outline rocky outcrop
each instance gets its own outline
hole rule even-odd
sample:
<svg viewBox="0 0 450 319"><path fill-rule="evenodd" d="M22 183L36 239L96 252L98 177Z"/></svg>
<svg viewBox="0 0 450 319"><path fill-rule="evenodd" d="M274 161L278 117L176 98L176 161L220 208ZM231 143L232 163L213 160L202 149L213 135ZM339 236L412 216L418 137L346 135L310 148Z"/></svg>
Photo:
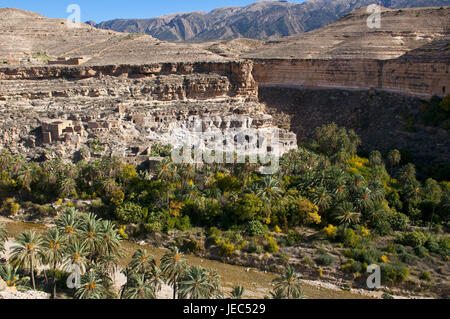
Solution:
<svg viewBox="0 0 450 319"><path fill-rule="evenodd" d="M142 94L156 93L157 99L166 100L198 99L212 98L220 96L237 96L252 99L256 98L257 92L257 87L252 75L252 61L237 61L237 62L209 63L161 63L145 65L117 65L76 67L62 66L56 66L0 68L0 80L33 80L37 81L46 80L49 87L56 88L66 86L60 90L43 90L39 93L33 93L33 89L25 91L29 98L37 98L57 96L84 95L102 95L101 90L106 90L105 84L112 90L121 90L125 86L130 88L130 96L133 87L137 86L136 90L140 90ZM85 80L91 79L89 87L95 91L82 89L79 82L73 82L73 80ZM7 91L0 90L0 99L6 100ZM54 80L59 80L59 84L53 85ZM103 80L109 76L110 81ZM93 84L98 81L99 87ZM104 95L116 95L108 93Z"/></svg>
<svg viewBox="0 0 450 319"><path fill-rule="evenodd" d="M285 87L314 88L318 89L329 88L352 90L352 89L363 90L373 88L416 96L429 97L433 95L446 95L450 90L450 78L449 74L450 64L446 61L397 59L389 60L349 59L320 60L308 59L304 60L298 59L261 59L255 61L253 75L259 86L274 87Z"/></svg>
<svg viewBox="0 0 450 319"><path fill-rule="evenodd" d="M31 160L44 160L56 156L73 161L106 155L115 156L128 163L135 165L150 165L153 144L166 145L182 148L189 144L192 148L230 151L236 141L229 140L229 135L237 136L241 131L250 132L268 137L278 133L279 145L273 152L285 152L296 147L296 135L287 131L286 125L276 125L271 115L265 113L265 106L258 102L257 87L252 75L253 61L235 61L230 62L174 63L162 63L139 65L59 66L0 68L0 145ZM93 142L101 145L92 148ZM264 144L256 147L263 150ZM252 141L251 145L260 145Z"/></svg>

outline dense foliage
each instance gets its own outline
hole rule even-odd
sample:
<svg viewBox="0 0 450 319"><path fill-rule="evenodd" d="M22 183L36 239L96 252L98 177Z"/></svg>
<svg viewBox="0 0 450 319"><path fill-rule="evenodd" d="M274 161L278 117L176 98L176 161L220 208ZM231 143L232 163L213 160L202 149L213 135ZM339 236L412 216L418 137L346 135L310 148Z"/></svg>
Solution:
<svg viewBox="0 0 450 319"><path fill-rule="evenodd" d="M126 165L113 158L105 158L71 164L58 159L41 163L27 162L18 155L12 155L5 150L0 153L0 186L1 212L10 215L17 214L21 209L35 212L35 216L51 216L57 213L54 207L70 200L67 205L78 199L87 200L94 215L125 225L135 224L135 235L176 229L184 231L194 226L210 229L210 240L220 248L219 253L226 256L232 255L238 250L278 253L279 246L294 245L302 240L295 230L298 226L321 230L323 237L350 249L366 249L377 236L396 236L395 243L410 246L420 255L429 251L448 259L450 249L448 236L441 231L448 226L450 207L450 182L438 182L432 179L418 181L414 165L410 163L402 165L401 151L393 150L385 155L373 150L367 158L358 157L357 151L360 140L355 133L332 124L318 128L314 139L309 143L284 155L280 160L280 171L273 175L260 175L253 164L205 165L176 165L166 158L151 172L137 172L133 166ZM182 296L204 296L212 283L203 283L202 269L191 269L188 273L189 281L205 287L195 292L177 285L178 275L166 270L176 293L178 287ZM386 260L379 252L369 260L356 251L348 253L349 261L342 268L351 272L362 273L369 262ZM131 279L141 290L124 292L125 296L140 294L152 297L152 292L145 287L142 277L136 276ZM384 274L394 273L392 281L398 281L406 271L385 261ZM85 244L96 259L97 239L93 238ZM334 263L328 255L318 256L317 263L325 266ZM283 232L288 235L277 241L270 232ZM94 226L85 221L82 228L89 234ZM261 240L245 241L243 235L262 238ZM154 148L159 155L168 153L166 148ZM398 254L407 259L409 251ZM86 276L84 280L89 283L93 278ZM53 260L58 258L58 253L54 252ZM415 232L402 232L418 228ZM31 238L21 238L24 243Z"/></svg>

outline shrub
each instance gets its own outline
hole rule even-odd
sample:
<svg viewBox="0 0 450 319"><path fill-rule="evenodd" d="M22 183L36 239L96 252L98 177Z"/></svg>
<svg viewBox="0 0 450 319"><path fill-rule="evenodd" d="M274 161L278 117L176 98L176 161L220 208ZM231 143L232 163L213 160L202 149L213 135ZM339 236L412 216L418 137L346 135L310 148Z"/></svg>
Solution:
<svg viewBox="0 0 450 319"><path fill-rule="evenodd" d="M321 266L328 266L334 263L334 259L331 255L327 254L321 254L320 256L315 259L316 263Z"/></svg>
<svg viewBox="0 0 450 319"><path fill-rule="evenodd" d="M281 261L284 265L288 265L289 263L290 256L288 254L280 253L279 256L281 260Z"/></svg>
<svg viewBox="0 0 450 319"><path fill-rule="evenodd" d="M364 264L359 261L356 261L352 259L349 259L346 264L342 265L341 268L343 271L355 274L358 273L360 274L364 272L365 270Z"/></svg>
<svg viewBox="0 0 450 319"><path fill-rule="evenodd" d="M183 241L183 243L180 249L188 253L195 253L202 249L201 248L199 243L197 240L190 238L192 239L187 239Z"/></svg>
<svg viewBox="0 0 450 319"><path fill-rule="evenodd" d="M247 252L252 253L257 253L259 254L263 252L263 247L256 242L250 242L247 247Z"/></svg>
<svg viewBox="0 0 450 319"><path fill-rule="evenodd" d="M293 246L297 244L302 242L303 238L303 236L299 233L293 230L289 230L286 238L286 242L288 246Z"/></svg>
<svg viewBox="0 0 450 319"><path fill-rule="evenodd" d="M425 245L428 250L433 253L440 253L440 249L439 242L433 237L432 237L427 241L426 245Z"/></svg>
<svg viewBox="0 0 450 319"><path fill-rule="evenodd" d="M346 251L345 251L344 255L348 258L355 259L353 260L359 261L368 265L371 264L377 263L378 259L379 261L383 255L381 251L374 247L368 247L370 248L350 249Z"/></svg>
<svg viewBox="0 0 450 319"><path fill-rule="evenodd" d="M20 208L20 204L16 203L14 198L8 198L3 202L2 209L4 211L10 215L16 215L18 212Z"/></svg>
<svg viewBox="0 0 450 319"><path fill-rule="evenodd" d="M146 218L148 214L148 210L132 202L127 202L115 208L115 216L119 221L127 224L130 223L137 223L142 221Z"/></svg>
<svg viewBox="0 0 450 319"><path fill-rule="evenodd" d="M149 233L160 232L161 232L163 228L161 223L157 221L149 223L146 223L144 226L145 231Z"/></svg>
<svg viewBox="0 0 450 319"><path fill-rule="evenodd" d="M222 256L231 256L235 254L236 252L236 248L234 244L230 243L229 239L222 241L220 244L219 254Z"/></svg>
<svg viewBox="0 0 450 319"><path fill-rule="evenodd" d="M266 252L268 252L274 254L278 252L279 251L279 247L277 244L276 240L272 237L268 237L270 236L266 237L267 243L264 248L265 248Z"/></svg>
<svg viewBox="0 0 450 319"><path fill-rule="evenodd" d="M389 214L387 218L387 220L391 226L393 230L403 231L404 230L409 226L409 217L401 213L395 213L393 214Z"/></svg>
<svg viewBox="0 0 450 319"><path fill-rule="evenodd" d="M346 247L350 247L354 248L359 246L361 241L361 240L360 236L357 235L353 229L346 229L343 233L341 237L342 237L342 242Z"/></svg>
<svg viewBox="0 0 450 319"><path fill-rule="evenodd" d="M380 265L381 271L381 278L383 283L394 284L398 284L404 282L407 278L410 272L408 268L401 264L397 263L391 264L387 263L383 263Z"/></svg>
<svg viewBox="0 0 450 319"><path fill-rule="evenodd" d="M333 224L329 224L328 226L323 228L322 232L326 235L326 237L330 239L334 239L336 237L337 233L337 227L332 225Z"/></svg>
<svg viewBox="0 0 450 319"><path fill-rule="evenodd" d="M414 248L414 251L417 256L421 258L427 257L429 254L428 255L428 250L423 246L419 246Z"/></svg>
<svg viewBox="0 0 450 319"><path fill-rule="evenodd" d="M426 235L422 232L417 230L416 231L404 233L399 237L398 241L404 245L415 247L423 246L426 243L427 239Z"/></svg>
<svg viewBox="0 0 450 319"><path fill-rule="evenodd" d="M390 222L386 219L377 219L372 222L372 226L376 233L382 236L384 236L388 235L392 233L392 228Z"/></svg>
<svg viewBox="0 0 450 319"><path fill-rule="evenodd" d="M268 230L266 225L263 225L260 221L254 220L248 222L247 227L246 229L248 234L251 236L261 236L265 234Z"/></svg>
<svg viewBox="0 0 450 319"><path fill-rule="evenodd" d="M430 272L428 271L423 271L420 276L420 279L423 280L427 281L431 281L432 277Z"/></svg>
<svg viewBox="0 0 450 319"><path fill-rule="evenodd" d="M217 236L221 236L222 232L216 227L210 227L208 230L207 234L208 236L212 236L216 237Z"/></svg>

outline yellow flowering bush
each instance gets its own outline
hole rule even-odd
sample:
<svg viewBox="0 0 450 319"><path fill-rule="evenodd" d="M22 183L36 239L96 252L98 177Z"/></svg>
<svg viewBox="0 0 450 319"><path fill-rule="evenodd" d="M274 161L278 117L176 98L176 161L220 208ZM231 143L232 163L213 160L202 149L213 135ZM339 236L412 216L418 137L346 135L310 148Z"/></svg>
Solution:
<svg viewBox="0 0 450 319"><path fill-rule="evenodd" d="M370 235L370 231L367 227L363 226L361 226L360 229L360 235L363 237L368 237Z"/></svg>
<svg viewBox="0 0 450 319"><path fill-rule="evenodd" d="M331 224L330 224L322 229L323 232L327 237L328 238L332 239L336 237L337 233L337 227Z"/></svg>
<svg viewBox="0 0 450 319"><path fill-rule="evenodd" d="M121 225L119 228L119 232L120 236L124 239L128 239L128 236L126 232L126 227L125 225Z"/></svg>
<svg viewBox="0 0 450 319"><path fill-rule="evenodd" d="M267 244L265 245L265 249L268 253L272 253L273 254L279 252L279 245L278 247L276 240L272 237L267 235L265 236L266 238Z"/></svg>
<svg viewBox="0 0 450 319"><path fill-rule="evenodd" d="M321 216L317 213L319 212L311 212L309 213L308 214L308 222L311 224L320 224L321 222Z"/></svg>
<svg viewBox="0 0 450 319"><path fill-rule="evenodd" d="M236 249L235 245L231 243L228 239L227 239L220 243L220 247L219 254L222 256L231 256L235 254L236 250Z"/></svg>
<svg viewBox="0 0 450 319"><path fill-rule="evenodd" d="M12 215L16 215L18 212L20 208L20 204L16 203L14 198L8 198L3 202L2 209L2 210L6 211L10 214Z"/></svg>
<svg viewBox="0 0 450 319"><path fill-rule="evenodd" d="M389 263L390 261L386 255L384 255L380 258L383 263Z"/></svg>

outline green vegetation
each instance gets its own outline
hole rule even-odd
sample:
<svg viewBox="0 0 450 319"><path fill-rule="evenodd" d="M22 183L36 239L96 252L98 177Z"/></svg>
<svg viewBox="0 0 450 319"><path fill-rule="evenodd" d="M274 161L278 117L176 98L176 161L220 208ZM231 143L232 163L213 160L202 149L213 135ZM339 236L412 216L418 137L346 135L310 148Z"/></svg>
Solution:
<svg viewBox="0 0 450 319"><path fill-rule="evenodd" d="M31 244L37 252L45 246L54 288L57 269L67 250L83 257L85 261L72 260L87 269L112 261L103 261L98 249L108 247L110 254L118 250L117 241L126 237L137 238L151 233L175 230L186 232L194 227L208 230L204 247L193 239L181 243L163 258L160 272L174 289L174 296L216 296L213 281L204 282L209 270L188 267L183 260L181 251L195 252L207 248L225 258L232 258L240 253L275 255L285 265L290 259L279 248L300 245L305 241L305 231L315 235L308 238L310 242L324 243L346 251L342 264L325 252L304 259L310 266L313 259L319 266L334 266L358 276L365 273L368 264L381 263L386 284L399 284L408 280L409 269L418 259L437 258L448 260L450 253L448 227L450 207L450 182L430 180L418 181L415 166L409 163L402 165L403 152L396 150L383 154L373 150L367 159L356 155L360 140L355 133L332 124L319 127L312 141L284 155L280 160L280 171L273 175L260 175L253 164L205 165L174 164L166 157L150 174L138 172L135 167L121 163L115 158L103 158L71 164L58 158L41 163L27 162L19 155L13 155L6 151L0 152L0 213L7 215L24 214L32 218L51 217L71 206L75 200L82 199L89 204L78 208L87 214L81 219L65 213L57 221L59 232L48 234L45 240L38 240L30 234L25 234L18 240L21 248L16 250L14 264L30 270L25 274L33 279L37 253L28 248ZM142 296L150 297L154 295L140 271L136 276L129 276L129 289L123 292L123 296L133 297ZM96 278L104 278L101 283L102 289L79 292L78 297L97 297L111 285L103 270L82 277L86 285L92 285ZM105 246L100 244L103 231L113 232L115 241ZM154 146L152 155L167 156L170 152L170 146ZM186 276L190 282L202 287L195 291L179 282ZM61 251L51 246L60 240L68 242L69 246ZM97 222L96 217L112 222ZM98 147L102 143L94 143L89 147Z"/></svg>
<svg viewBox="0 0 450 319"><path fill-rule="evenodd" d="M34 59L37 59L46 64L49 61L53 59L46 54L46 53L39 51L33 54L33 56Z"/></svg>
<svg viewBox="0 0 450 319"><path fill-rule="evenodd" d="M32 231L26 231L15 238L9 261L0 264L0 278L10 287L14 287L20 291L35 289L51 292L52 298L56 298L57 287L61 288L67 296L79 299L155 299L163 284L167 283L173 286L173 298L186 299L219 299L224 297L219 276L216 271L198 266L189 266L182 252L173 246L161 259L159 269L153 256L146 249L137 249L127 267L121 271L126 277L126 281L118 291L114 288L113 275L119 267L119 260L124 254L120 232L112 222L100 219L91 214L80 213L69 207L56 221L56 225L42 235ZM275 280L276 284L273 294L280 298L298 298L301 293L301 288L294 270L289 267L287 273ZM81 272L80 285L71 290L64 286L75 264ZM235 299L241 299L244 293L243 287L238 286L232 288L231 297ZM4 225L0 225L0 243L2 250L7 237ZM50 281L46 269L50 269ZM28 272L31 276L25 276Z"/></svg>

